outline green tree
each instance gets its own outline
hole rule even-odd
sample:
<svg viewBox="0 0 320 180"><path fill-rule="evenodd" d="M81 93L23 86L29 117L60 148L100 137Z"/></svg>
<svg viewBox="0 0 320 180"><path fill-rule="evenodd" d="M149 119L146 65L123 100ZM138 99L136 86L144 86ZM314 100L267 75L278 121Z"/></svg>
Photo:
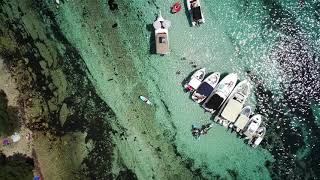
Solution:
<svg viewBox="0 0 320 180"><path fill-rule="evenodd" d="M29 179L31 180L33 176L33 172L32 171L34 167L34 163L32 159L32 158L25 156L27 155L19 154L15 154L11 156L7 157L3 154L0 151L0 179L3 180L25 180Z"/></svg>
<svg viewBox="0 0 320 180"><path fill-rule="evenodd" d="M8 101L6 93L1 89L0 90L0 136L9 135L11 135L16 127L17 127L18 123L17 113L17 109L13 107L8 107Z"/></svg>

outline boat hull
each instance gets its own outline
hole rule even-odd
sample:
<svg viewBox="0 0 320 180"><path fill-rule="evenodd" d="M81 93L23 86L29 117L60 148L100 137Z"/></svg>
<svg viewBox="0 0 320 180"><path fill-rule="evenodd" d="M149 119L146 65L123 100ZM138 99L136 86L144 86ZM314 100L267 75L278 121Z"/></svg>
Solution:
<svg viewBox="0 0 320 180"><path fill-rule="evenodd" d="M216 72L217 73L213 73L206 78L204 80L200 85L198 89L194 92L191 98L195 101L195 102L200 103L205 100L205 98L209 96L212 92L218 83L220 78L220 73Z"/></svg>

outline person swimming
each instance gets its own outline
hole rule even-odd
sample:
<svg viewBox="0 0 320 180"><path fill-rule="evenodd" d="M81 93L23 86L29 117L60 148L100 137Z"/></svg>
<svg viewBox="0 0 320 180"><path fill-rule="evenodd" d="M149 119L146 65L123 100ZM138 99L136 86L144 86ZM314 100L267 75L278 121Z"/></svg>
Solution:
<svg viewBox="0 0 320 180"><path fill-rule="evenodd" d="M200 128L199 128L194 125L192 125L192 135L197 139L202 135L203 135L207 134L209 130L213 127L213 124L211 123L209 123L205 125L200 126L202 127Z"/></svg>
<svg viewBox="0 0 320 180"><path fill-rule="evenodd" d="M194 125L192 125L192 129L191 130L192 134L196 139L200 137L201 133L201 129L197 127Z"/></svg>

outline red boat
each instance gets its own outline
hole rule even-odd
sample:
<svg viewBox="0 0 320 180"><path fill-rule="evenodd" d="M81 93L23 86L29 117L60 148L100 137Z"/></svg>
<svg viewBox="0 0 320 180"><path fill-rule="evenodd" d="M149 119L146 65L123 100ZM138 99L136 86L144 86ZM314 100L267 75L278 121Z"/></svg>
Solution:
<svg viewBox="0 0 320 180"><path fill-rule="evenodd" d="M181 4L178 2L176 2L172 7L171 11L173 14L179 12L182 8Z"/></svg>

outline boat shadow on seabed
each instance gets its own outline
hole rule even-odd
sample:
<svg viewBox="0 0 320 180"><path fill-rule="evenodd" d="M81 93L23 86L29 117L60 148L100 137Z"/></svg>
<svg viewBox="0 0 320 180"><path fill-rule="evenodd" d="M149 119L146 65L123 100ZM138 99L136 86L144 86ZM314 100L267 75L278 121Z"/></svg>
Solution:
<svg viewBox="0 0 320 180"><path fill-rule="evenodd" d="M153 24L147 24L146 26L146 30L150 32L151 34L150 33L149 44L149 53L152 54L156 54L155 38L155 36Z"/></svg>

